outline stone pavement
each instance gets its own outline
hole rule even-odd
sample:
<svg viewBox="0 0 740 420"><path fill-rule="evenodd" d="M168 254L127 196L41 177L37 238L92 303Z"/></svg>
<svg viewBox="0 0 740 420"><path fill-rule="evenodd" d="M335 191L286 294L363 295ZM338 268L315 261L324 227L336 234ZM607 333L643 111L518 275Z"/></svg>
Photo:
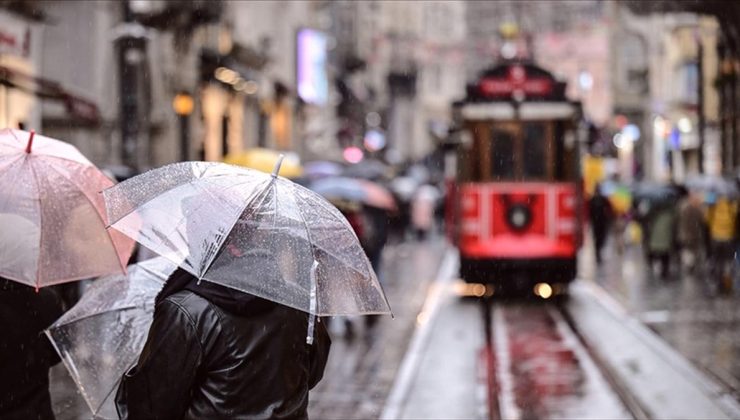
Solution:
<svg viewBox="0 0 740 420"><path fill-rule="evenodd" d="M604 251L605 258L602 266L596 266L590 242L588 239L580 257L579 273L582 278L593 281L602 287L625 308L629 314L639 319L675 349L716 381L721 382L740 401L740 289L728 294L718 294L705 274L690 275L675 263L668 278L664 279L654 275L645 262L641 245L628 245L621 254L610 243Z"/></svg>

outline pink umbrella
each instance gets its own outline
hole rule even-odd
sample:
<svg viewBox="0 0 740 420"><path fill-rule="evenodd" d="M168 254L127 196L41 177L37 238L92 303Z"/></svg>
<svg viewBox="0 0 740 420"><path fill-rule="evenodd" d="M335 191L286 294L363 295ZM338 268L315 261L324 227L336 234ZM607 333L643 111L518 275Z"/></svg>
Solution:
<svg viewBox="0 0 740 420"><path fill-rule="evenodd" d="M117 272L124 272L135 242L118 232L106 229L108 223L101 191L113 185L112 181L101 172L73 146L57 140L19 130L6 129L0 131L0 276L37 288Z"/></svg>

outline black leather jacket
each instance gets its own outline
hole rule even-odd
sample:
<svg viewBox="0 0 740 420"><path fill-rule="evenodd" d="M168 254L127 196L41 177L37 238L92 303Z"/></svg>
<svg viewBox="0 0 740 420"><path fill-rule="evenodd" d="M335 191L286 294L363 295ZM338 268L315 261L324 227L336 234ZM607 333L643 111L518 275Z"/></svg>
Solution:
<svg viewBox="0 0 740 420"><path fill-rule="evenodd" d="M0 278L0 346L0 420L27 420L54 419L49 388L49 368L60 360L52 345L42 331L51 325L62 313L62 304L56 293L46 287L37 291L31 287Z"/></svg>
<svg viewBox="0 0 740 420"><path fill-rule="evenodd" d="M148 338L137 365L125 374L117 394L117 407L122 418L137 419L180 419L307 418L308 391L321 379L328 355L330 340L323 323L316 322L315 341L310 347L306 342L308 314L235 291L230 292L246 302L242 305L231 305L230 312L208 299L186 288L170 295L158 302Z"/></svg>

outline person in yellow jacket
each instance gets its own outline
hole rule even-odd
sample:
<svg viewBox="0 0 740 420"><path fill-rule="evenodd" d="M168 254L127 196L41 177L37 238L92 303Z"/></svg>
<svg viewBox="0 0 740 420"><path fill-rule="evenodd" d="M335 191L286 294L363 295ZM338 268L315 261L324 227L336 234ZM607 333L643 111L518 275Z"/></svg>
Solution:
<svg viewBox="0 0 740 420"><path fill-rule="evenodd" d="M737 201L729 197L721 196L710 197L710 205L707 210L707 221L710 239L711 265L713 276L721 281L720 286L729 287L729 271L730 265L734 258L735 247L734 245L736 229L738 206Z"/></svg>

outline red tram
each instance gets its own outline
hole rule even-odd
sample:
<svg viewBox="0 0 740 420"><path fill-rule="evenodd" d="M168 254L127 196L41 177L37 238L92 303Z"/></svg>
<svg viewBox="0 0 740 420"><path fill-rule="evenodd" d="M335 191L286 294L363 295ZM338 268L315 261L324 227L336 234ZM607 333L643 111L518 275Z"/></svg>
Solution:
<svg viewBox="0 0 740 420"><path fill-rule="evenodd" d="M563 291L576 274L576 255L582 243L582 203L578 130L581 113L580 104L565 99L565 83L557 81L549 72L531 63L509 62L495 67L482 73L477 83L469 85L466 99L454 104L455 121L458 131L455 175L447 208L455 241L459 249L461 277L467 282L491 284L496 289L532 290L544 297Z"/></svg>

